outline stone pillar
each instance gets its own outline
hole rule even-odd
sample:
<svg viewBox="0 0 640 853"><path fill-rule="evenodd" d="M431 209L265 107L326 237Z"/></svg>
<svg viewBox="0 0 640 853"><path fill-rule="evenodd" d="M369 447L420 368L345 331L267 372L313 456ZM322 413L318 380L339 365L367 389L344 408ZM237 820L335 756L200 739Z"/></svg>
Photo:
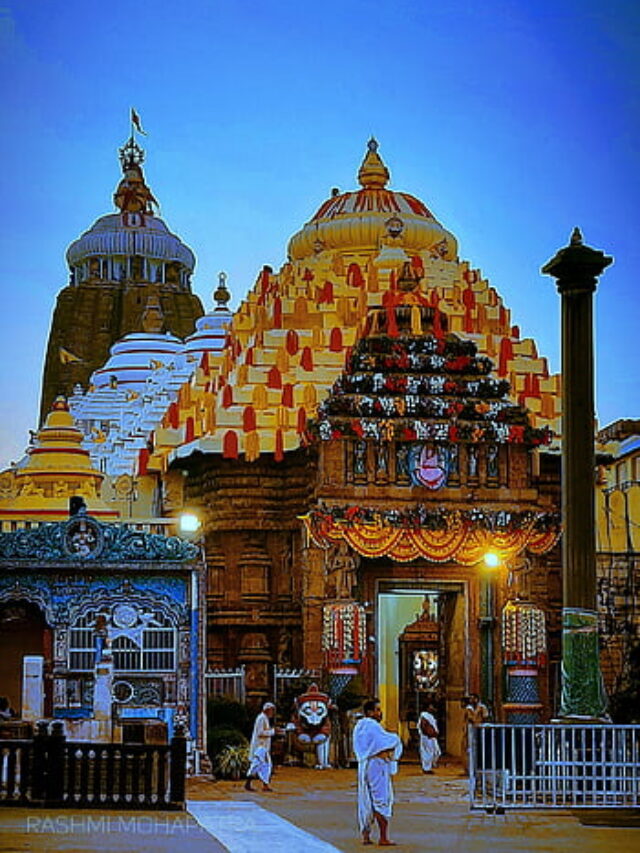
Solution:
<svg viewBox="0 0 640 853"><path fill-rule="evenodd" d="M22 705L21 720L35 722L42 719L44 715L44 683L43 679L44 661L43 656L35 655L24 655L23 660Z"/></svg>
<svg viewBox="0 0 640 853"><path fill-rule="evenodd" d="M595 427L592 296L597 286L597 278L613 260L599 251L583 245L581 232L575 228L569 246L562 249L542 268L542 272L556 278L558 290L561 296L562 338L563 415L562 438L563 598L562 687L560 718L600 719L607 708L599 662L597 624L594 485L595 479L594 431Z"/></svg>

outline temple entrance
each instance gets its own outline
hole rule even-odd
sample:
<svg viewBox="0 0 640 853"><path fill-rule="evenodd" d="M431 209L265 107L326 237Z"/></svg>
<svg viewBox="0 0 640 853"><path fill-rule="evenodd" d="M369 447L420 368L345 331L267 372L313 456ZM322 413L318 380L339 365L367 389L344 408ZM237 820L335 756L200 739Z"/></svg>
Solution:
<svg viewBox="0 0 640 853"><path fill-rule="evenodd" d="M402 583L381 583L378 598L377 652L377 671L378 690L386 725L400 733L409 756L416 755L418 743L417 721L421 711L433 704L439 725L443 749L451 755L460 755L462 727L462 700L468 680L468 639L464 584L443 582L423 583L407 581Z"/></svg>
<svg viewBox="0 0 640 853"><path fill-rule="evenodd" d="M3 603L0 607L0 696L7 697L13 709L20 715L22 710L22 685L23 659L25 655L40 655L50 659L50 641L51 631L42 612L36 605L24 600L16 600ZM47 708L47 693L45 689L45 711Z"/></svg>

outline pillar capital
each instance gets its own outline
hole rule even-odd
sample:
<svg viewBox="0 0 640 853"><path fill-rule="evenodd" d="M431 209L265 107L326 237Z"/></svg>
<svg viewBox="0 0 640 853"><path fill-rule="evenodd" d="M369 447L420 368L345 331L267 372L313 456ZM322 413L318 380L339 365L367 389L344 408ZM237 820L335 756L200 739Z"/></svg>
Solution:
<svg viewBox="0 0 640 853"><path fill-rule="evenodd" d="M575 228L571 237L569 245L559 250L541 269L542 273L550 275L557 279L557 286L560 293L585 292L593 292L596 288L598 276L613 262L613 258L605 255L602 251L584 245L582 235L579 228Z"/></svg>

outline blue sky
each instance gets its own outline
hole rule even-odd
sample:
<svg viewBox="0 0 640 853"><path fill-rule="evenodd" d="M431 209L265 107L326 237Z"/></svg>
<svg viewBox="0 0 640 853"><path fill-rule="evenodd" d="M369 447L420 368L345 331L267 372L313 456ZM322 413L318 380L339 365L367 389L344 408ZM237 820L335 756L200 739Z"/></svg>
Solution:
<svg viewBox="0 0 640 853"><path fill-rule="evenodd" d="M636 3L556 0L434 3L429 0L330 0L318 6L285 0L199 0L139 2L84 0L0 0L1 169L0 305L0 464L19 457L37 420L42 363L55 296L68 280L63 256L68 244L112 207L111 195L120 176L116 150L127 138L129 106L135 105L148 132L146 174L167 224L191 246L199 259L193 286L208 306L218 270L227 270L235 303L248 290L264 262L277 267L285 260L287 239L311 216L333 187L352 189L368 136L375 133L395 188L415 193L459 239L460 255L482 270L504 297L524 335L534 337L554 369L559 369L559 301L553 281L538 270L580 224L588 243L615 256L615 264L603 275L596 299L597 405L600 423L640 415L640 373L635 355L640 317L637 277L640 266L638 231L640 12Z"/></svg>

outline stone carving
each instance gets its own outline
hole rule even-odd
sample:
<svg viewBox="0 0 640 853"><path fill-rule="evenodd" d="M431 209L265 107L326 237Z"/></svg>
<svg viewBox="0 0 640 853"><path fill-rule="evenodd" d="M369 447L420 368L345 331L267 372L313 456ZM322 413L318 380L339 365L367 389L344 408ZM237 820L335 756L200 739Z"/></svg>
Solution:
<svg viewBox="0 0 640 853"><path fill-rule="evenodd" d="M85 515L82 519L73 517L70 521L42 525L35 529L23 529L0 534L0 559L24 559L46 561L85 561L98 559L102 562L113 563L127 561L169 561L182 562L195 559L199 554L197 546L176 537L167 537L157 534L152 534L113 524L103 524Z"/></svg>

